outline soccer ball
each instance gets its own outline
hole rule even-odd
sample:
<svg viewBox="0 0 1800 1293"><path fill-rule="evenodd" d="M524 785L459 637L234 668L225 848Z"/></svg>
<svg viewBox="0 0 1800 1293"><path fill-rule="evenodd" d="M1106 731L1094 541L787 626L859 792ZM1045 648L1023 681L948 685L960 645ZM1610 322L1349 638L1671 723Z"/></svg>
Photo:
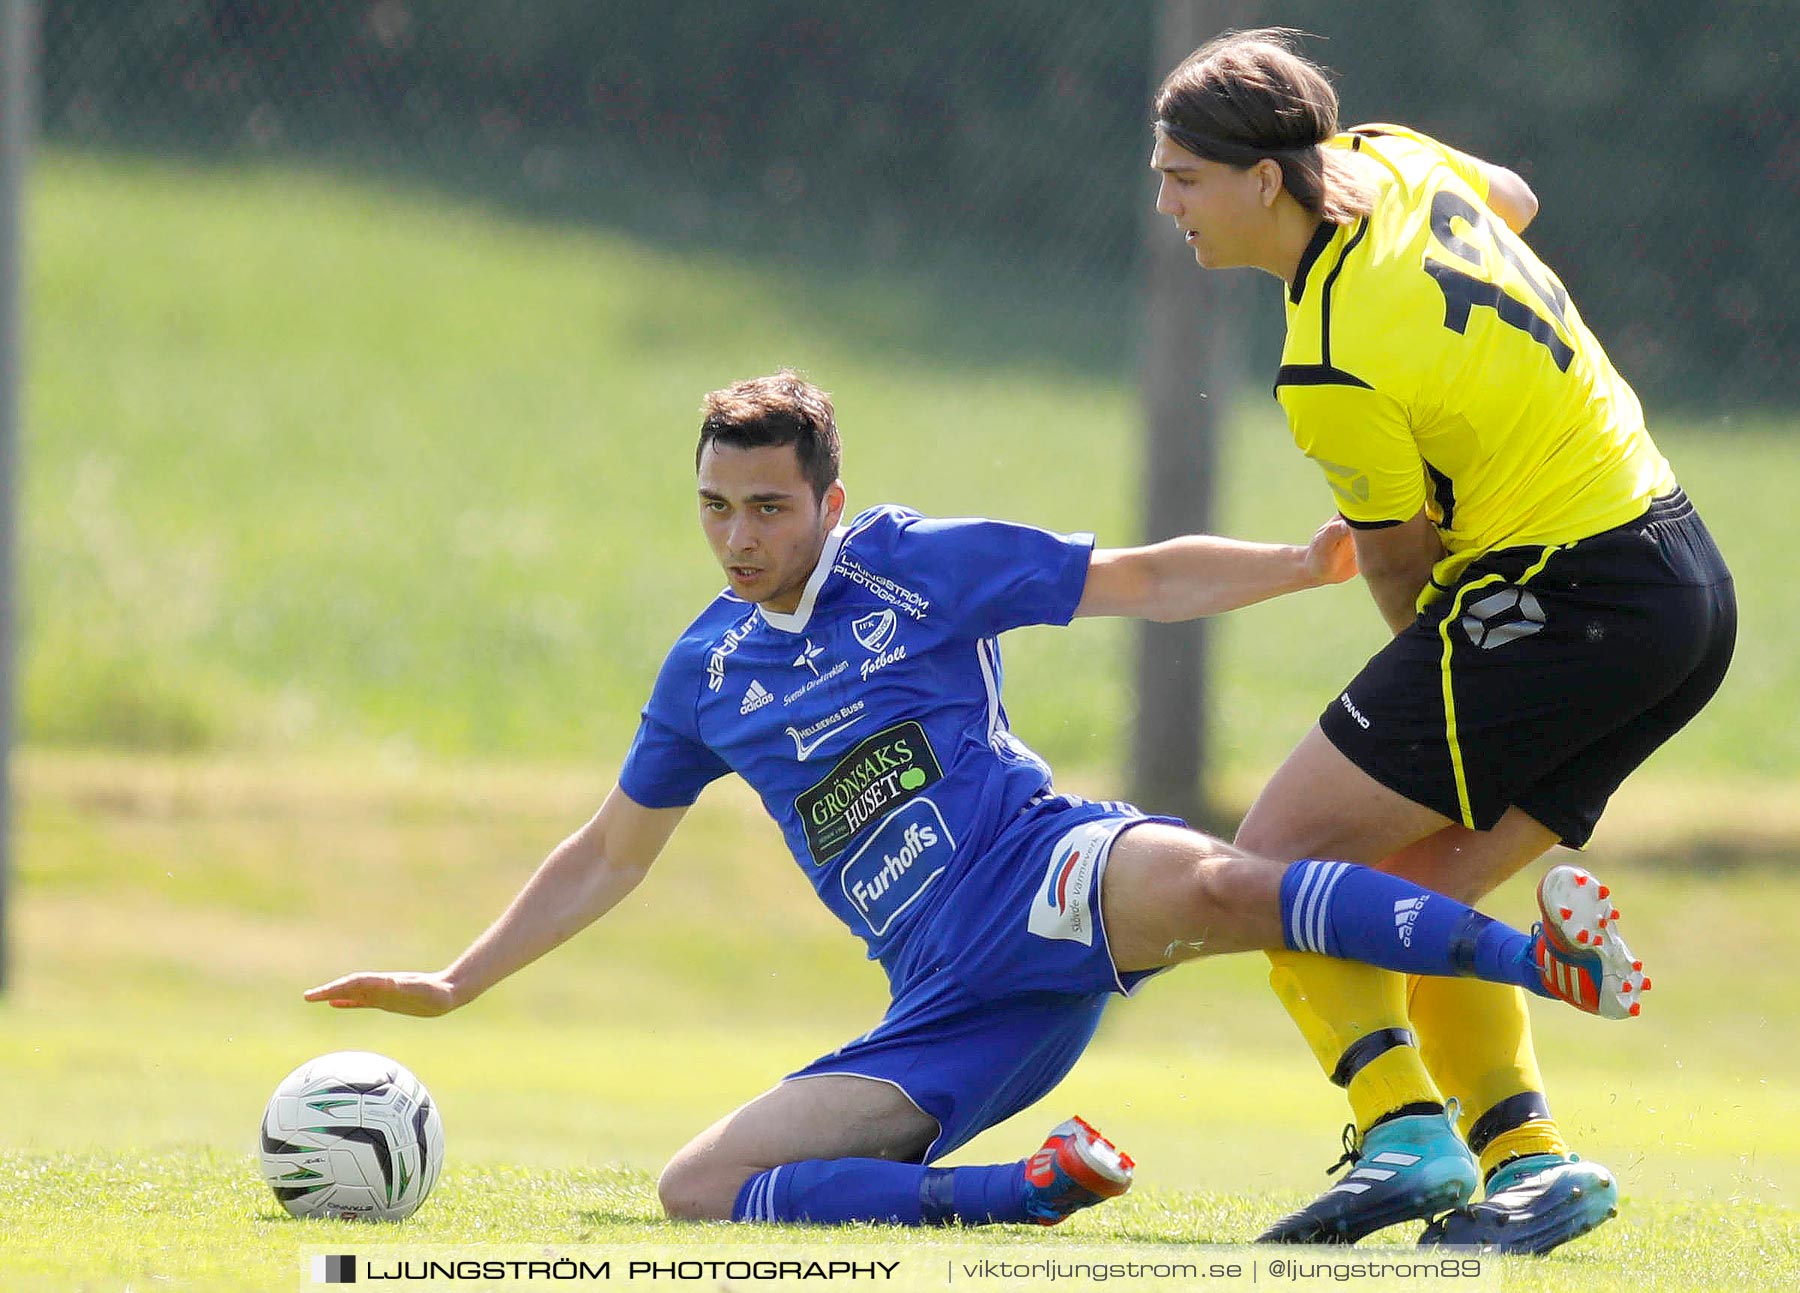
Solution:
<svg viewBox="0 0 1800 1293"><path fill-rule="evenodd" d="M295 1216L397 1221L409 1217L432 1191L444 1159L444 1136L440 1114L425 1087L405 1066L373 1052L345 1051L324 1055L299 1066L278 1085L263 1115L260 1142L261 1173L287 1211Z"/></svg>

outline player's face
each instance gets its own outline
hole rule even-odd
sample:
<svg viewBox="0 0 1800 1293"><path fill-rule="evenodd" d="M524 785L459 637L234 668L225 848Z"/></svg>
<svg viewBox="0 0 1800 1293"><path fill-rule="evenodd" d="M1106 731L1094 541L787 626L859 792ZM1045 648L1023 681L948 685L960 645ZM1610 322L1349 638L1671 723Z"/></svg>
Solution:
<svg viewBox="0 0 1800 1293"><path fill-rule="evenodd" d="M801 471L797 447L790 445L744 448L710 443L702 454L697 475L701 524L734 594L779 613L794 612L820 556L825 539L840 517L845 500L842 484L834 482L820 501Z"/></svg>
<svg viewBox="0 0 1800 1293"><path fill-rule="evenodd" d="M1156 210L1173 218L1202 268L1217 269L1261 264L1271 224L1266 178L1260 165L1241 170L1227 164L1200 158L1159 134L1150 163L1160 179Z"/></svg>

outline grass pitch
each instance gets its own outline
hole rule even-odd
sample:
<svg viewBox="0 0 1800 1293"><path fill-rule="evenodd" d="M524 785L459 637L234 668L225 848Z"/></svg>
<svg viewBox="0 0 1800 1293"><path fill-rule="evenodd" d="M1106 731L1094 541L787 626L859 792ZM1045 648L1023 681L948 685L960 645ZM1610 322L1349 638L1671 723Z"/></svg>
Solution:
<svg viewBox="0 0 1800 1293"><path fill-rule="evenodd" d="M606 769L501 766L449 770L34 755L23 763L18 972L0 1022L0 1288L266 1289L296 1286L302 1250L354 1244L681 1244L715 1254L727 1245L848 1246L905 1258L936 1279L936 1247L1128 1254L1141 1244L1234 1245L1323 1184L1343 1112L1246 956L1176 971L1114 1010L1091 1054L1043 1105L977 1139L955 1162L1018 1157L1071 1110L1090 1116L1141 1160L1138 1190L1051 1233L1012 1227L947 1236L674 1225L658 1220L652 1179L661 1162L710 1119L873 1022L883 1003L879 974L816 905L748 793L724 784L709 792L637 896L606 922L461 1013L430 1022L302 1004L299 989L357 965L440 965L498 909L540 854L588 811L609 778ZM1776 863L1717 871L1631 866L1634 839L1616 830L1595 849L1658 981L1646 1018L1615 1026L1543 1004L1534 1013L1553 1100L1578 1147L1621 1173L1621 1219L1551 1258L1494 1266L1504 1289L1724 1289L1800 1282L1800 1091L1788 996L1792 910L1800 884ZM257 1179L253 1143L262 1105L280 1077L307 1055L353 1046L393 1053L426 1079L445 1114L450 1161L436 1194L409 1223L378 1229L290 1221ZM1518 884L1495 896L1494 911L1523 917L1529 890Z"/></svg>
<svg viewBox="0 0 1800 1293"><path fill-rule="evenodd" d="M303 1248L370 1240L341 1226L290 1221L255 1177L255 1122L274 1083L304 1057L349 1046L392 1052L425 1078L446 1113L450 1163L436 1196L392 1237L421 1243L867 1245L911 1258L951 1242L1074 1253L1086 1245L1238 1243L1322 1186L1344 1109L1267 993L1254 957L1178 971L1114 1012L1092 1054L1045 1104L967 1147L960 1162L1018 1157L1071 1109L1094 1118L1142 1161L1135 1193L1053 1232L904 1235L669 1226L656 1219L653 1172L699 1126L874 1021L884 1001L879 974L816 905L742 787L716 787L638 895L600 928L456 1017L426 1023L304 1006L300 989L358 965L441 965L493 915L545 851L597 805L666 643L718 584L688 511L694 408L703 389L785 362L807 369L840 399L854 500L993 514L1134 542L1135 412L1126 379L1068 372L981 339L1038 323L972 293L953 318L902 280L823 284L788 265L676 259L597 231L496 219L479 209L291 170L206 170L48 153L31 196L22 709L36 749L22 764L13 989L0 1006L0 1289L292 1288ZM1504 1264L1507 1288L1670 1290L1800 1286L1800 1047L1792 1031L1794 774L1800 771L1800 603L1787 592L1787 427L1657 428L1737 569L1746 612L1738 665L1717 702L1627 790L1596 845L1659 984L1646 1019L1620 1027L1540 1008L1540 1049L1565 1128L1624 1181L1622 1218L1547 1261ZM1254 608L1219 624L1217 781L1239 804L1381 636L1365 595L1351 586ZM1127 725L1126 626L1012 634L1008 702L1017 728L1089 792L1110 793ZM1222 528L1259 539L1304 538L1329 502L1265 404L1226 447ZM1516 886L1493 909L1523 919L1530 901Z"/></svg>

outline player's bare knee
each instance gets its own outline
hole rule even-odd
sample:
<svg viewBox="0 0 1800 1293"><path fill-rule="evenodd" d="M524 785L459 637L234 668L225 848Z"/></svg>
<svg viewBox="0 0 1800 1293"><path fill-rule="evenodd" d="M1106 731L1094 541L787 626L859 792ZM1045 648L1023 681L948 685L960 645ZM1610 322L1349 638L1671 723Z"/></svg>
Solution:
<svg viewBox="0 0 1800 1293"><path fill-rule="evenodd" d="M1195 934L1193 947L1202 954L1219 954L1265 947L1269 923L1279 926L1279 869L1265 860L1222 846L1199 861L1189 872L1181 899Z"/></svg>
<svg viewBox="0 0 1800 1293"><path fill-rule="evenodd" d="M1217 852L1207 857L1196 869L1194 875L1195 888L1194 899L1200 909L1215 925L1225 929L1233 927L1247 907L1245 899L1245 873L1235 857Z"/></svg>

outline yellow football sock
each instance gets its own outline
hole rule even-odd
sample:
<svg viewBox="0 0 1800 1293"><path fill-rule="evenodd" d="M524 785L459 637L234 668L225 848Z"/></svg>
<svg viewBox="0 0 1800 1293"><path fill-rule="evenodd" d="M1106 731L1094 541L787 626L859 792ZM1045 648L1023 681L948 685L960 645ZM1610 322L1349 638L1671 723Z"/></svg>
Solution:
<svg viewBox="0 0 1800 1293"><path fill-rule="evenodd" d="M1542 1099L1543 1083L1533 1045L1523 991L1472 979L1409 978L1408 1009L1424 1064L1442 1091L1461 1103L1461 1131L1468 1138L1489 1112L1510 1101L1513 1115L1532 1114L1496 1135L1478 1150L1483 1175L1511 1158L1540 1153L1567 1154L1568 1147Z"/></svg>
<svg viewBox="0 0 1800 1293"><path fill-rule="evenodd" d="M1372 1033L1410 1029L1405 1002L1406 978L1365 965L1312 954L1283 951L1270 953L1272 988L1299 1028L1327 1076L1336 1073L1347 1049ZM1359 1133L1364 1132L1381 1117L1408 1104L1443 1101L1417 1049L1413 1044L1394 1045L1366 1064L1349 1081L1347 1091Z"/></svg>

